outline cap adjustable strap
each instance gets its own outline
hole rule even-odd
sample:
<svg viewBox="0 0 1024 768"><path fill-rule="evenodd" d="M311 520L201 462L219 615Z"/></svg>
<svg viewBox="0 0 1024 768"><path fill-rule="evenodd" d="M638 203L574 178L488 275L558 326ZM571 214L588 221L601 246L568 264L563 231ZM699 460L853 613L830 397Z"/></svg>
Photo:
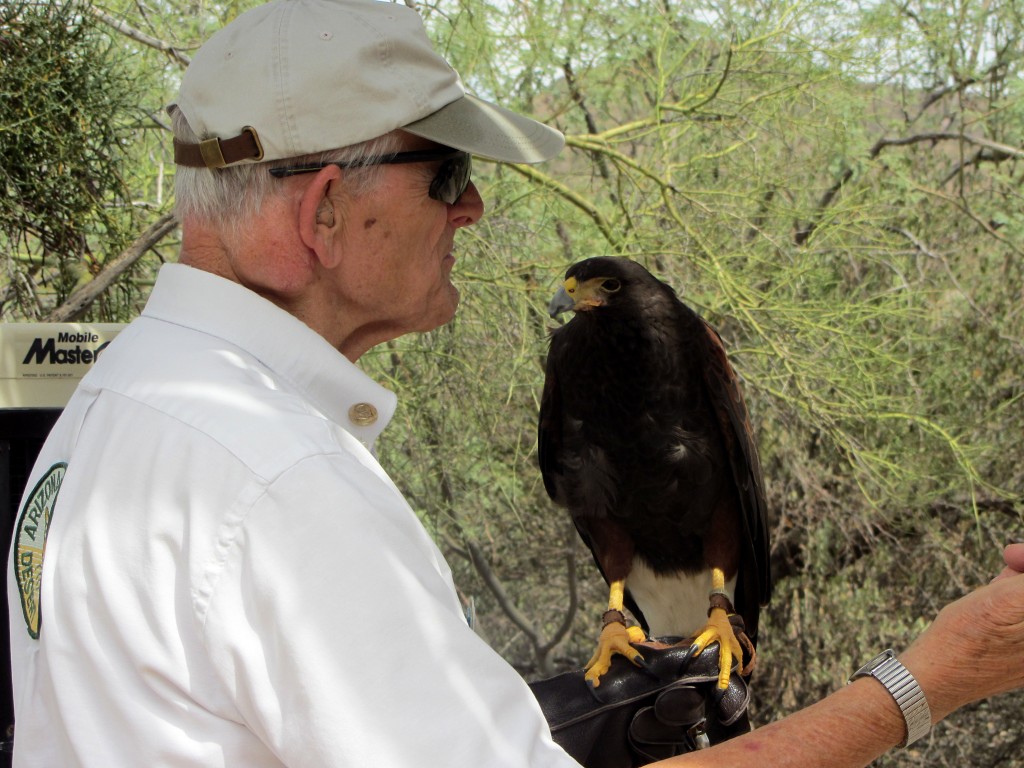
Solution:
<svg viewBox="0 0 1024 768"><path fill-rule="evenodd" d="M195 144L184 143L174 139L174 159L176 164L189 167L204 167L213 169L222 168L244 160L260 161L263 157L264 152L255 129L247 125L238 136L227 139L210 138Z"/></svg>

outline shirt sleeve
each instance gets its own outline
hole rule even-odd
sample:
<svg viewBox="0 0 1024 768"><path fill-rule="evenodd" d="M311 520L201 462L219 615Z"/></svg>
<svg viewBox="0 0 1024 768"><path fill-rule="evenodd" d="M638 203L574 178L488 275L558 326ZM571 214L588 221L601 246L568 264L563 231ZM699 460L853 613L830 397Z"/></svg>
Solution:
<svg viewBox="0 0 1024 768"><path fill-rule="evenodd" d="M203 621L203 630L213 663L240 719L288 766L452 766L537 767L579 765L554 743L536 701L521 677L469 628L458 604L446 562L396 488L349 455L341 454L307 458L270 483L231 534Z"/></svg>

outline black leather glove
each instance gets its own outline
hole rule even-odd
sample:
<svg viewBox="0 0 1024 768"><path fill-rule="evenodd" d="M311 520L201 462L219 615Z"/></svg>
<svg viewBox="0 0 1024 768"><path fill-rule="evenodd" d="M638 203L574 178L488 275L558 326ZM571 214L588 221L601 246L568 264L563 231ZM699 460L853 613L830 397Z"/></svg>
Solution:
<svg viewBox="0 0 1024 768"><path fill-rule="evenodd" d="M639 669L622 656L615 656L608 671L595 689L586 684L582 669L530 684L548 721L555 741L586 768L633 768L722 741L750 730L746 712L750 694L735 665L728 689L718 692L718 644L714 644L689 662L685 661L688 645L661 648L638 644L646 665Z"/></svg>

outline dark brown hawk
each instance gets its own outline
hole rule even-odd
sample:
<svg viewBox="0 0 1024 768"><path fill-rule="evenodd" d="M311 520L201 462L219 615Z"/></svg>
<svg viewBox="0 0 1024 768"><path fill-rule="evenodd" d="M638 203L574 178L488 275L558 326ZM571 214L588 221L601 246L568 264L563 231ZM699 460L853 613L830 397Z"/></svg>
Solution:
<svg viewBox="0 0 1024 768"><path fill-rule="evenodd" d="M770 598L769 547L761 468L740 386L717 333L665 285L637 263L623 258L592 258L571 266L549 309L552 316L571 309L576 316L552 334L539 421L539 462L548 495L568 511L610 587L609 607L597 650L588 664L587 681L596 686L615 652L640 662L640 653L628 643L643 639L637 627L626 628L622 607L628 607L648 637L682 637L695 654L716 640L721 644L719 687L726 687L734 658L750 673L760 609ZM729 618L734 613L742 617L745 632L735 630Z"/></svg>

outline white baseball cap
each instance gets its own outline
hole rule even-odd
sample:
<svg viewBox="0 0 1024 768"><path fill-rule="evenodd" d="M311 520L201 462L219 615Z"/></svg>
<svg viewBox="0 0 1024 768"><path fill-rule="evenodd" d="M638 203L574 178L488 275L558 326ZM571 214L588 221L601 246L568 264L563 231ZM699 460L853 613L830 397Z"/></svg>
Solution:
<svg viewBox="0 0 1024 768"><path fill-rule="evenodd" d="M194 146L175 141L175 159L178 164L214 168L236 163L283 159L349 146L401 129L436 142L486 158L508 162L537 163L555 156L565 143L561 133L541 123L467 94L456 71L433 49L418 13L402 5L374 0L275 0L241 15L211 37L196 53L183 77L176 106L202 141Z"/></svg>

